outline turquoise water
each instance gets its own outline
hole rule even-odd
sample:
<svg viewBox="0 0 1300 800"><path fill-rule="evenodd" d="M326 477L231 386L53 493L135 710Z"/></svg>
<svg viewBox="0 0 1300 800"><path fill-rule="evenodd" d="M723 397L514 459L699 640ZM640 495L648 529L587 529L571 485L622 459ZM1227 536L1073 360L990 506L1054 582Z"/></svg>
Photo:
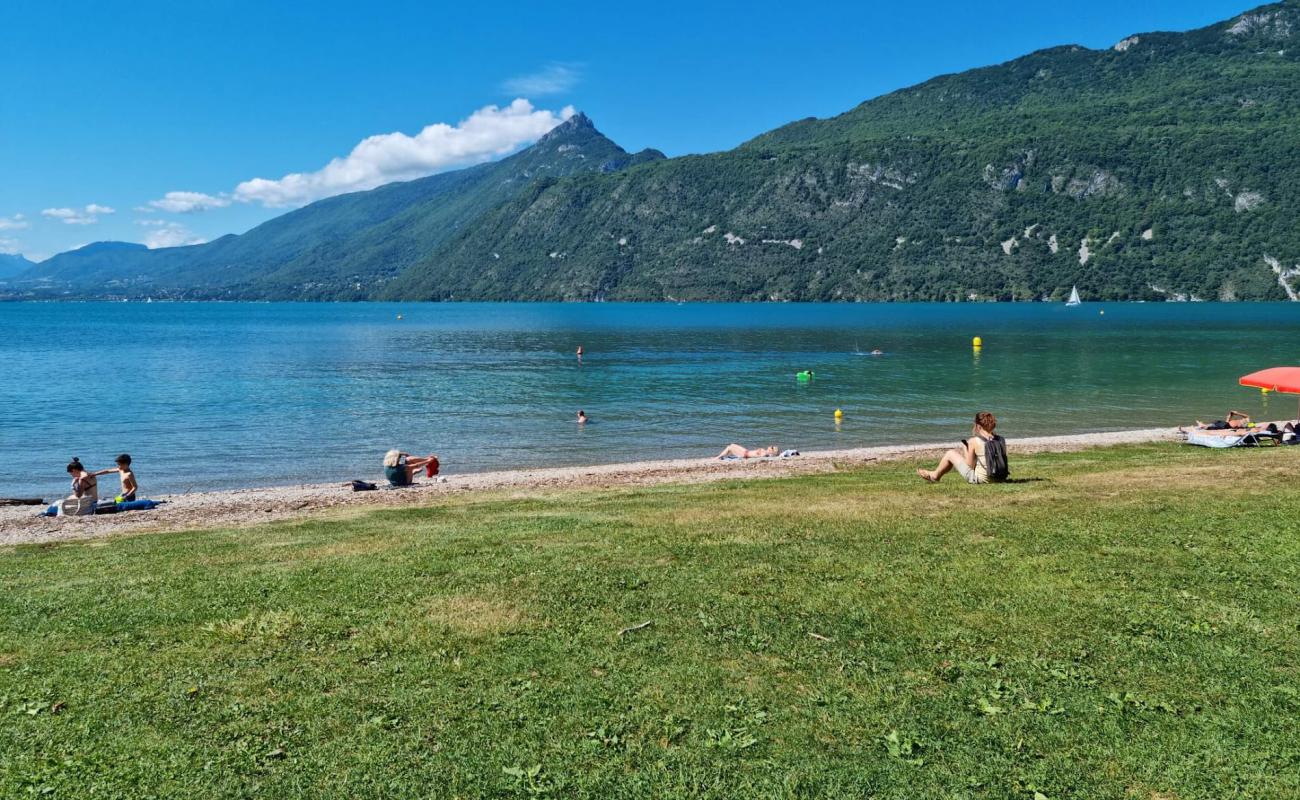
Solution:
<svg viewBox="0 0 1300 800"><path fill-rule="evenodd" d="M376 477L383 452L390 447L440 454L448 472L712 455L730 441L810 449L959 439L975 410L993 409L1008 435L1052 434L1163 425L1222 415L1230 407L1279 417L1296 413L1293 397L1270 398L1236 386L1236 377L1262 367L1300 362L1300 304L1088 304L1072 309L1052 304L769 305L0 303L0 496L61 494L66 484L64 465L74 454L93 467L107 467L117 452L131 451L147 493ZM572 422L579 407L593 419L584 430ZM976 357L969 343L974 334L984 337L984 351ZM801 385L793 373L813 369L815 380ZM587 349L582 364L573 355L579 343ZM833 424L837 406L846 413L842 425ZM860 355L877 347L885 356Z"/></svg>

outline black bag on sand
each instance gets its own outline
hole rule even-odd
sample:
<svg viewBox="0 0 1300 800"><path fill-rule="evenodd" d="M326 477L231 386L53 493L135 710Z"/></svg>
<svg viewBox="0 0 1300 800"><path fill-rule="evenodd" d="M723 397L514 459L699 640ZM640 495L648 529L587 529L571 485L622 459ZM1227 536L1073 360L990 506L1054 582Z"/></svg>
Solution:
<svg viewBox="0 0 1300 800"><path fill-rule="evenodd" d="M989 479L993 481L1002 481L1007 479L1010 475L1005 438L995 434L989 439L985 440L984 446L986 467Z"/></svg>
<svg viewBox="0 0 1300 800"><path fill-rule="evenodd" d="M354 479L351 483L351 487L354 492L369 491L373 491L377 489L376 484Z"/></svg>

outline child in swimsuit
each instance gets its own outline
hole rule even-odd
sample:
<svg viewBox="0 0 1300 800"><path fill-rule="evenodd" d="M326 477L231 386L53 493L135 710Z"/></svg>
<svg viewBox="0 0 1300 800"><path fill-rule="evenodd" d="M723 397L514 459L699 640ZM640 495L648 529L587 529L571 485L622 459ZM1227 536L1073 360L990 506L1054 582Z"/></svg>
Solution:
<svg viewBox="0 0 1300 800"><path fill-rule="evenodd" d="M132 460L130 454L122 453L115 459L116 467L95 472L93 476L98 476L118 472L121 488L118 498L118 502L130 502L137 499L138 483L131 466Z"/></svg>

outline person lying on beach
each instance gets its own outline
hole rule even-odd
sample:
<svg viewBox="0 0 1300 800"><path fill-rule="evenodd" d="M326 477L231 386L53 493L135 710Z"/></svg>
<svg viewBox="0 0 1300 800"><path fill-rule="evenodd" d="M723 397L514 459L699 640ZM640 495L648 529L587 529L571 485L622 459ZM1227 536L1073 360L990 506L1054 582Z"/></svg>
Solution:
<svg viewBox="0 0 1300 800"><path fill-rule="evenodd" d="M963 441L961 447L948 450L941 459L934 470L917 469L917 474L930 483L937 483L950 471L955 469L968 484L979 484L991 482L988 464L988 443L995 439L996 418L990 412L982 411L976 415L971 438Z"/></svg>
<svg viewBox="0 0 1300 800"><path fill-rule="evenodd" d="M384 459L385 476L391 486L410 486L413 482L415 476L420 470L425 470L430 478L436 475L439 467L439 461L436 455L432 454L426 457L414 457L409 454L394 448L386 453Z"/></svg>
<svg viewBox="0 0 1300 800"><path fill-rule="evenodd" d="M1234 410L1230 410L1227 415L1226 420L1218 420L1212 423L1205 423L1199 420L1196 423L1198 429L1205 430L1221 430L1250 428L1253 424L1251 418L1248 414Z"/></svg>
<svg viewBox="0 0 1300 800"><path fill-rule="evenodd" d="M718 459L737 458L745 459L749 458L772 457L776 456L780 450L774 444L765 448L749 449L739 444L731 443L718 455Z"/></svg>
<svg viewBox="0 0 1300 800"><path fill-rule="evenodd" d="M93 472L93 476L99 476L118 472L121 486L119 496L115 498L116 502L131 502L137 499L138 483L136 477L131 467L132 460L130 454L122 453L115 460L117 467Z"/></svg>

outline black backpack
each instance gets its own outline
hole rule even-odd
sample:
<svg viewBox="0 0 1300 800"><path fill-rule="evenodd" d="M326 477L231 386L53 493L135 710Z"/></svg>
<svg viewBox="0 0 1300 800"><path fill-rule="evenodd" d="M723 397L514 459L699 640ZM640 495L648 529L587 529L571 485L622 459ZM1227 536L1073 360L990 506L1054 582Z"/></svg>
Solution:
<svg viewBox="0 0 1300 800"><path fill-rule="evenodd" d="M994 434L990 439L986 439L984 443L985 464L989 479L993 481L1002 481L1007 479L1010 474L1007 455L1006 442L1002 436Z"/></svg>

